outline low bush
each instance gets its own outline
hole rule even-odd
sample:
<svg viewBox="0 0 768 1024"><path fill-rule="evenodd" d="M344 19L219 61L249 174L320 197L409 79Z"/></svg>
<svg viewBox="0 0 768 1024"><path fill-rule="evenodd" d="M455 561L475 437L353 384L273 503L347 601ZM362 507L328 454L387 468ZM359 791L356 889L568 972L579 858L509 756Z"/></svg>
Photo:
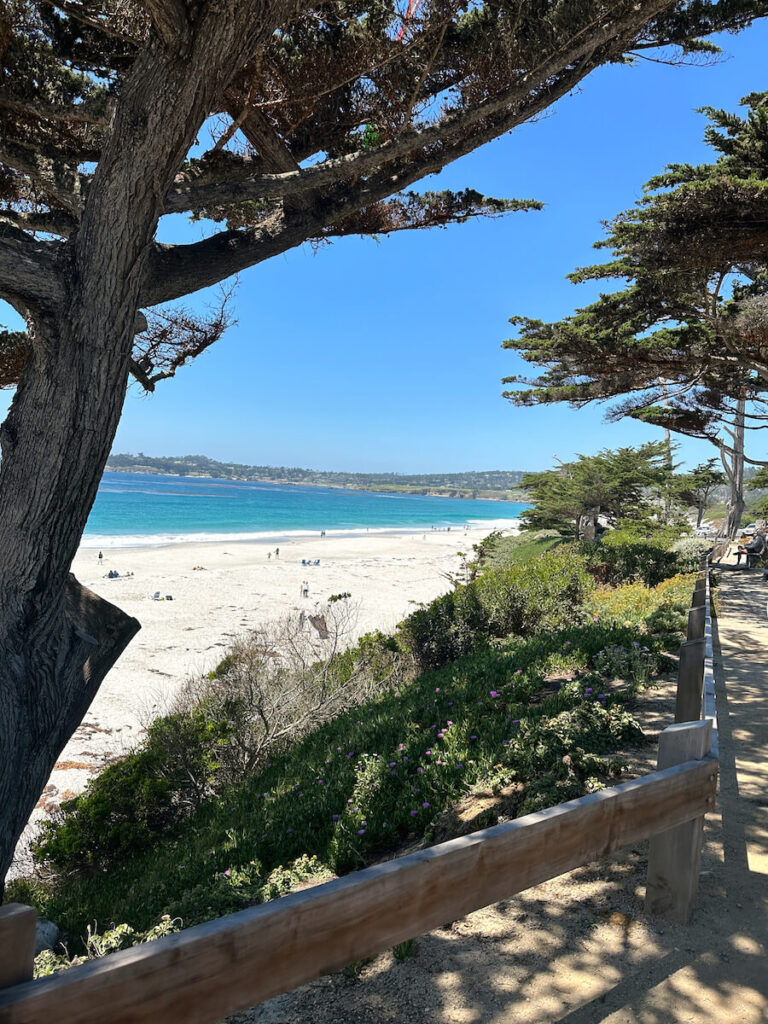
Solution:
<svg viewBox="0 0 768 1024"><path fill-rule="evenodd" d="M553 630L578 618L579 610L593 587L584 560L568 545L547 552L532 563L505 570L497 569L486 570L482 575L411 614L398 627L398 640L414 659L419 669L424 671L437 668L468 653L489 640L515 635L527 636L539 630Z"/></svg>
<svg viewBox="0 0 768 1024"><path fill-rule="evenodd" d="M219 765L217 756L228 737L229 729L227 722L211 720L198 709L187 714L174 714L156 719L151 725L142 746L105 769L89 783L83 794L61 804L61 812L50 821L43 822L33 852L38 859L47 861L66 871L75 868L106 868L117 859L149 848L159 833L187 818L200 803L213 792L213 781Z"/></svg>

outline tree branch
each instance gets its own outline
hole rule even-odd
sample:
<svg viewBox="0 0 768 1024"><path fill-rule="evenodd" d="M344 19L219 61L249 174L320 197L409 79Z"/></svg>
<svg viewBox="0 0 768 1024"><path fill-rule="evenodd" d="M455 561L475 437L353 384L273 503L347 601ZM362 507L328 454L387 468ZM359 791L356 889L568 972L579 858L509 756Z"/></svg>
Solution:
<svg viewBox="0 0 768 1024"><path fill-rule="evenodd" d="M555 52L520 78L513 87L465 112L446 115L435 124L402 133L397 139L377 147L323 162L313 167L271 175L261 175L235 186L226 182L195 188L171 189L166 199L165 212L175 212L212 207L257 199L282 198L307 190L322 188L382 167L401 157L408 157L418 150L444 146L453 138L464 135L474 126L502 114L501 126L478 133L482 141L493 138L534 114L529 112L523 117L515 117L514 108L526 102L537 88L549 96L553 77L559 74L573 81L572 69L581 61L586 63L573 84L591 70L590 59L597 50L651 18L667 6L665 0L653 0L645 4L635 4L619 25L609 22L588 33L595 26L591 23L579 31L568 47ZM465 152L479 144L475 141ZM559 95L569 90L556 90Z"/></svg>
<svg viewBox="0 0 768 1024"><path fill-rule="evenodd" d="M33 232L42 232L66 238L70 236L77 226L77 220L63 211L52 210L44 212L24 212L8 209L0 209L0 221L13 225L21 230Z"/></svg>
<svg viewBox="0 0 768 1024"><path fill-rule="evenodd" d="M63 163L59 164L40 156L5 138L0 138L0 161L30 180L39 191L74 213L78 213L82 205L82 195L87 178Z"/></svg>
<svg viewBox="0 0 768 1024"><path fill-rule="evenodd" d="M27 234L6 223L0 223L0 296L18 308L34 305L49 309L54 308L63 301L65 290L63 280L56 264L54 256L61 243L35 241Z"/></svg>
<svg viewBox="0 0 768 1024"><path fill-rule="evenodd" d="M103 128L108 126L111 115L111 110L95 110L87 103L68 106L47 103L37 98L22 100L0 93L0 108L23 117L35 119L40 118L58 123L71 124L81 124Z"/></svg>
<svg viewBox="0 0 768 1024"><path fill-rule="evenodd" d="M105 19L100 19L88 13L84 5L70 0L41 0L47 5L60 11L77 22L102 34L133 46L137 45L137 40L115 28Z"/></svg>

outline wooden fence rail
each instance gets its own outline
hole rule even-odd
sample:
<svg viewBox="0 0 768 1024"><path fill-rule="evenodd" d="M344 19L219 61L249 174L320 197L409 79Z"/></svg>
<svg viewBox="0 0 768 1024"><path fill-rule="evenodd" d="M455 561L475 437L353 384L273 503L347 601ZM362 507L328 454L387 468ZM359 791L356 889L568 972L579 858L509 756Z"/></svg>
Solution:
<svg viewBox="0 0 768 1024"><path fill-rule="evenodd" d="M682 692L690 708L691 692L698 692L699 708L695 721L682 721L661 733L658 772L359 872L36 981L30 981L35 911L13 904L0 907L0 1024L102 1024L142 1024L150 1018L178 1024L207 1024L272 997L627 846L651 838L647 907L674 919L685 920L695 899L703 817L714 805L718 770L713 688L710 696L712 641L708 570L694 594L693 608L704 607L704 634L691 639L697 655L690 657ZM705 720L701 720L702 676Z"/></svg>
<svg viewBox="0 0 768 1024"><path fill-rule="evenodd" d="M718 756L718 737L714 685L710 577L710 555L704 558L702 564L703 575L696 581L688 621L688 639L680 646L675 716L676 724L660 734L658 765L660 769L707 754L715 760ZM673 921L684 923L688 921L697 894L704 815L657 835L651 839L645 905L648 912L662 915Z"/></svg>
<svg viewBox="0 0 768 1024"><path fill-rule="evenodd" d="M60 973L0 991L0 1024L103 1024L142 1024L150 1018L188 1024L206 1024L279 994L600 857L703 815L713 806L718 762L707 757L676 765L635 780L344 877Z"/></svg>

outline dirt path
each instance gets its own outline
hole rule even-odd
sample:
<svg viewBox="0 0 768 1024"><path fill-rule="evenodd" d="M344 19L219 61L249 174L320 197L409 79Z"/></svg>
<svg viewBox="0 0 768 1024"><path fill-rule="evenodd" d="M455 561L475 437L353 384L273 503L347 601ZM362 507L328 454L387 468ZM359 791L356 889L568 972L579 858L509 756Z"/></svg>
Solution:
<svg viewBox="0 0 768 1024"><path fill-rule="evenodd" d="M767 588L760 573L723 571L716 663L720 733L721 789L718 812L709 817L706 827L699 898L690 926L674 926L644 916L643 907L647 846L586 866L417 939L413 956L400 963L389 952L360 967L356 976L333 975L230 1019L233 1024L475 1024L764 1024L768 1019L768 621L766 614ZM643 701L638 713L646 729L659 729L672 722L674 687L670 682ZM645 750L632 760L636 772L651 771L656 752Z"/></svg>

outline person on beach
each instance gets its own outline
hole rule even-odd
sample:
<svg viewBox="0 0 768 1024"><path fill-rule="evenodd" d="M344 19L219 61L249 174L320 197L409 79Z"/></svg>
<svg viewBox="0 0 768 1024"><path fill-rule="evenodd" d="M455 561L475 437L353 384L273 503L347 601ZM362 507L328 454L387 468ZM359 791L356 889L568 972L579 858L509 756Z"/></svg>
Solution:
<svg viewBox="0 0 768 1024"><path fill-rule="evenodd" d="M100 550L98 554L98 559L100 567L101 566L103 562L103 552Z"/></svg>
<svg viewBox="0 0 768 1024"><path fill-rule="evenodd" d="M279 548L278 546L275 550L275 557L278 558L279 558Z"/></svg>
<svg viewBox="0 0 768 1024"><path fill-rule="evenodd" d="M272 550L268 551L267 556L268 560L271 560L272 552L270 551Z"/></svg>

